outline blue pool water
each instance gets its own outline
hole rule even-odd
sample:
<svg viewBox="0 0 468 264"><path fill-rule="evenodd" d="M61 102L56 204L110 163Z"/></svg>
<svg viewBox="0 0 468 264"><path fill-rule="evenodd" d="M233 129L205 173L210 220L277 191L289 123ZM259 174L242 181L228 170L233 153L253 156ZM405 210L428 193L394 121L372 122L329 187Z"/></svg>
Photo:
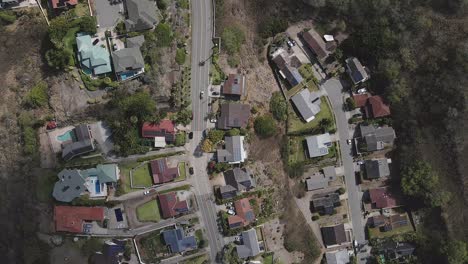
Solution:
<svg viewBox="0 0 468 264"><path fill-rule="evenodd" d="M68 141L72 140L72 131L70 131L72 130L68 131L61 135L57 136L57 139L62 142Z"/></svg>
<svg viewBox="0 0 468 264"><path fill-rule="evenodd" d="M128 79L128 78L132 78L136 73L137 72L128 72L120 74L120 75L122 81Z"/></svg>
<svg viewBox="0 0 468 264"><path fill-rule="evenodd" d="M96 179L95 186L96 193L100 193L101 191L100 187L100 183L98 179L97 181Z"/></svg>

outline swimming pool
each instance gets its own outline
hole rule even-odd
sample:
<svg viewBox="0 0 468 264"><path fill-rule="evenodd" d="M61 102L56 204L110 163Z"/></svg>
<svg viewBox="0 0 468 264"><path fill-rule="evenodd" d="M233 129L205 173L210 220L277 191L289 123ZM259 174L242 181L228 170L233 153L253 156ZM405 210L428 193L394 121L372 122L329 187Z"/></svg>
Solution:
<svg viewBox="0 0 468 264"><path fill-rule="evenodd" d="M61 135L57 136L57 140L62 141L60 142L71 141L72 139L72 130L70 130Z"/></svg>
<svg viewBox="0 0 468 264"><path fill-rule="evenodd" d="M101 188L99 180L96 180L95 184L95 188L96 194L99 194L101 192Z"/></svg>

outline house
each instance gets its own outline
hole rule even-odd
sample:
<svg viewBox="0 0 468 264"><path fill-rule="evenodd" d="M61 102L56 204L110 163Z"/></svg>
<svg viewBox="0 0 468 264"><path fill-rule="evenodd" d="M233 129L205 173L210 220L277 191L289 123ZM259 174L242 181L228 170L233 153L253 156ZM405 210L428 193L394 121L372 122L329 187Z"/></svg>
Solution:
<svg viewBox="0 0 468 264"><path fill-rule="evenodd" d="M371 203L373 207L378 209L389 208L398 207L396 199L392 193L391 193L387 187L382 187L378 188L370 189L369 192Z"/></svg>
<svg viewBox="0 0 468 264"><path fill-rule="evenodd" d="M299 72L297 68L300 67L301 63L297 57L294 57L297 59L293 59L294 56L289 56L287 52L284 49L280 48L272 54L272 60L276 65L278 69L280 76L288 82L291 87L293 87L297 85L303 81L303 79Z"/></svg>
<svg viewBox="0 0 468 264"><path fill-rule="evenodd" d="M384 102L382 97L378 95L376 95L368 98L367 103L365 107L365 114L367 118L378 118L387 116L391 115L391 112L389 106L385 103Z"/></svg>
<svg viewBox="0 0 468 264"><path fill-rule="evenodd" d="M19 5L19 3L23 0L0 0L0 8L6 9L7 8L11 8L11 7Z"/></svg>
<svg viewBox="0 0 468 264"><path fill-rule="evenodd" d="M144 42L144 35L134 37L126 39L126 48L125 48L112 52L112 57L114 69L117 79L122 81L130 79L140 75L144 72L145 63L140 49Z"/></svg>
<svg viewBox="0 0 468 264"><path fill-rule="evenodd" d="M94 207L72 206L54 206L54 211L55 231L59 232L82 233L86 231L86 227L84 227L85 220L86 222L92 221L103 222L104 218L104 207Z"/></svg>
<svg viewBox="0 0 468 264"><path fill-rule="evenodd" d="M189 211L187 201L184 200L180 202L175 192L170 193L158 195L159 203L161 208L162 216L165 219L177 216L181 214L186 213Z"/></svg>
<svg viewBox="0 0 468 264"><path fill-rule="evenodd" d="M50 0L51 7L54 9L64 9L76 6L78 4L78 0Z"/></svg>
<svg viewBox="0 0 468 264"><path fill-rule="evenodd" d="M90 262L92 264L120 264L123 257L123 253L125 252L126 240L113 239L105 241L102 250L99 252L94 253L91 257Z"/></svg>
<svg viewBox="0 0 468 264"><path fill-rule="evenodd" d="M154 1L144 0L126 0L125 2L127 17L125 21L125 26L127 31L139 31L151 29L158 23L158 10Z"/></svg>
<svg viewBox="0 0 468 264"><path fill-rule="evenodd" d="M368 73L361 63L357 58L353 57L352 57L345 60L346 64L347 72L349 75L354 85L367 81L370 77Z"/></svg>
<svg viewBox="0 0 468 264"><path fill-rule="evenodd" d="M163 119L165 120L162 120L158 123L144 122L142 126L142 137L147 138L153 138L155 139L155 143L164 138L164 140L167 144L171 144L175 142L176 131L175 128L173 121L167 119Z"/></svg>
<svg viewBox="0 0 468 264"><path fill-rule="evenodd" d="M325 253L325 257L327 261L326 263L329 264L346 264L350 263L350 258L348 253L346 249L339 249L341 250L337 250L328 252Z"/></svg>
<svg viewBox="0 0 468 264"><path fill-rule="evenodd" d="M69 202L85 193L89 194L89 198L103 198L107 196L107 188L112 187L116 184L119 178L120 170L116 164L105 164L103 165L98 165L94 168L83 170L75 170L65 169L58 173L58 179L60 180L55 183L52 196L58 201L63 202Z"/></svg>
<svg viewBox="0 0 468 264"><path fill-rule="evenodd" d="M310 158L312 158L324 156L328 154L329 152L329 148L332 144L331 138L329 133L324 133L326 134L316 135L306 137L307 148L309 155Z"/></svg>
<svg viewBox="0 0 468 264"><path fill-rule="evenodd" d="M413 244L405 242L395 242L391 240L384 245L383 246L383 253L385 256L391 260L397 260L412 256L416 248Z"/></svg>
<svg viewBox="0 0 468 264"><path fill-rule="evenodd" d="M222 199L226 199L234 197L239 193L245 191L252 189L256 185L252 178L250 172L246 168L242 169L237 167L233 169L225 172L224 173L224 177L226 185L220 187L220 192Z"/></svg>
<svg viewBox="0 0 468 264"><path fill-rule="evenodd" d="M88 125L79 125L73 129L70 133L72 134L71 136L72 140L62 143L62 158L66 161L70 160L77 156L94 151L95 147L90 130Z"/></svg>
<svg viewBox="0 0 468 264"><path fill-rule="evenodd" d="M315 173L308 178L306 180L307 191L312 191L327 188L329 184L329 178L325 177L325 175L321 173Z"/></svg>
<svg viewBox="0 0 468 264"><path fill-rule="evenodd" d="M337 46L329 45L327 46L325 42L321 36L313 29L310 29L309 31L302 33L302 37L305 42L306 47L310 49L316 56L318 60L322 62L333 52L335 47Z"/></svg>
<svg viewBox="0 0 468 264"><path fill-rule="evenodd" d="M393 229L402 227L410 225L407 217L406 214L397 214L395 215L391 215L389 218L389 223L392 228Z"/></svg>
<svg viewBox="0 0 468 264"><path fill-rule="evenodd" d="M255 216L250 204L249 199L245 198L238 200L234 203L234 204L236 215L228 217L228 224L230 228L235 228L248 225L255 221Z"/></svg>
<svg viewBox="0 0 468 264"><path fill-rule="evenodd" d="M320 93L316 92L310 92L310 90L306 88L292 97L291 99L294 105L302 117L305 122L309 122L313 120L318 113L320 112L321 108L320 109L321 104Z"/></svg>
<svg viewBox="0 0 468 264"><path fill-rule="evenodd" d="M335 180L337 176L336 170L334 166L327 166L323 168L322 167L322 171L325 177L329 179L331 181Z"/></svg>
<svg viewBox="0 0 468 264"><path fill-rule="evenodd" d="M155 184L159 184L166 183L172 181L179 176L179 170L177 166L175 167L168 167L166 158L162 158L164 159L152 160L150 163L150 167L154 185Z"/></svg>
<svg viewBox="0 0 468 264"><path fill-rule="evenodd" d="M77 46L77 56L83 71L88 74L99 75L110 73L112 70L109 51L99 45L93 45L93 41L90 35L83 35L79 34L76 38Z"/></svg>
<svg viewBox="0 0 468 264"><path fill-rule="evenodd" d="M368 179L376 179L390 176L390 171L387 159L375 159L371 160L366 160L364 164L365 165L366 177Z"/></svg>
<svg viewBox="0 0 468 264"><path fill-rule="evenodd" d="M236 247L236 251L239 258L242 259L253 257L257 256L261 251L260 246L258 242L257 234L256 230L252 228L253 229L247 230L249 231L244 231L241 233L242 243L241 245L237 245Z"/></svg>
<svg viewBox="0 0 468 264"><path fill-rule="evenodd" d="M234 136L230 137L225 137L225 148L223 149L218 149L217 152L217 161L220 162L226 162L230 164L238 164L244 162L247 157L247 154L244 148L243 142L244 140L244 136Z"/></svg>
<svg viewBox="0 0 468 264"><path fill-rule="evenodd" d="M245 89L245 76L240 74L229 74L228 78L227 79L224 83L222 87L222 92L225 96L230 98L239 100L243 94Z"/></svg>
<svg viewBox="0 0 468 264"><path fill-rule="evenodd" d="M227 130L233 128L244 128L247 126L250 115L250 105L245 104L233 103L228 103L220 105L220 117L218 118L217 127L219 129L223 129Z"/></svg>
<svg viewBox="0 0 468 264"><path fill-rule="evenodd" d="M366 145L366 151L373 151L382 150L387 145L392 146L395 138L396 137L395 132L392 127L381 127L377 128L372 125L365 126L367 125L360 125L361 138L363 138Z"/></svg>
<svg viewBox="0 0 468 264"><path fill-rule="evenodd" d="M321 227L321 230L322 236L325 246L329 246L340 245L349 241L348 240L344 227L344 224L339 224L334 226Z"/></svg>
<svg viewBox="0 0 468 264"><path fill-rule="evenodd" d="M353 94L353 99L357 108L361 108L366 106L368 102L368 100L370 96L370 94L366 93L364 94Z"/></svg>
<svg viewBox="0 0 468 264"><path fill-rule="evenodd" d="M169 248L170 252L175 253L179 253L197 249L197 244L195 236L186 236L184 230L180 227L176 227L178 228L163 231L162 234L165 243Z"/></svg>
<svg viewBox="0 0 468 264"><path fill-rule="evenodd" d="M325 214L332 215L335 207L340 206L340 201L339 194L337 193L331 192L333 193L321 194L315 195L312 199L313 211L321 214Z"/></svg>
<svg viewBox="0 0 468 264"><path fill-rule="evenodd" d="M385 224L386 222L386 217L382 215L377 215L369 218L369 224L373 227L379 227Z"/></svg>

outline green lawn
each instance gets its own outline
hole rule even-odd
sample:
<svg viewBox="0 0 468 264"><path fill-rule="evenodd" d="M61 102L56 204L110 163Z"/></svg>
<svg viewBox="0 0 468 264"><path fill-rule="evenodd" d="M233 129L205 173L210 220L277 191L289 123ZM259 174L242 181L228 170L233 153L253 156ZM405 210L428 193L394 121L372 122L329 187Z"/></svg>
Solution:
<svg viewBox="0 0 468 264"><path fill-rule="evenodd" d="M191 258L181 262L183 264L203 264L208 263L208 255L202 255L197 257Z"/></svg>
<svg viewBox="0 0 468 264"><path fill-rule="evenodd" d="M176 183L178 181L182 181L186 179L186 172L187 174L186 164L185 162L181 162L178 164L179 172L179 176L175 179Z"/></svg>
<svg viewBox="0 0 468 264"><path fill-rule="evenodd" d="M151 200L151 201L144 204L138 207L137 208L137 217L139 221L145 221L158 222L161 218L161 216L159 210L159 206L157 200Z"/></svg>
<svg viewBox="0 0 468 264"><path fill-rule="evenodd" d="M137 168L138 169L133 170L133 185L135 186L144 187L148 187L152 186L152 180L148 163L146 163Z"/></svg>
<svg viewBox="0 0 468 264"><path fill-rule="evenodd" d="M384 232L380 232L379 228L378 227L374 228L368 228L369 232L369 238L380 238L389 237L406 233L414 231L411 225L407 225L409 226L406 226L394 229L390 231Z"/></svg>
<svg viewBox="0 0 468 264"><path fill-rule="evenodd" d="M63 39L64 47L66 49L70 51L72 53L70 54L74 54L74 45L76 45L76 34L79 30L79 27L74 27L69 30ZM75 61L75 57L76 56L72 55L73 59L73 61L76 65ZM74 65L69 65L72 66Z"/></svg>
<svg viewBox="0 0 468 264"><path fill-rule="evenodd" d="M132 189L130 183L130 170L137 166L140 163L134 162L130 163L119 164L120 173L121 177L121 185L122 183L124 193L128 193L133 191L137 191L139 189Z"/></svg>
<svg viewBox="0 0 468 264"><path fill-rule="evenodd" d="M268 255L264 257L263 256L262 264L274 264L273 254L270 254Z"/></svg>
<svg viewBox="0 0 468 264"><path fill-rule="evenodd" d="M289 164L293 164L298 162L302 162L306 160L307 158L305 155L305 151L304 147L305 141L304 143L305 137L303 136L292 136L294 137L289 137L290 150L289 157L289 161L288 159Z"/></svg>
<svg viewBox="0 0 468 264"><path fill-rule="evenodd" d="M315 119L307 123L304 122L301 117L296 114L291 104L289 105L288 122L288 133L313 132L317 132L317 129L320 129L319 124L321 120L326 118L332 120L332 127L329 129L336 129L336 125L335 122L334 117L331 110L326 98L321 96L321 110L315 117Z"/></svg>
<svg viewBox="0 0 468 264"><path fill-rule="evenodd" d="M88 16L89 14L89 8L87 4L85 3L78 3L73 9L77 17Z"/></svg>

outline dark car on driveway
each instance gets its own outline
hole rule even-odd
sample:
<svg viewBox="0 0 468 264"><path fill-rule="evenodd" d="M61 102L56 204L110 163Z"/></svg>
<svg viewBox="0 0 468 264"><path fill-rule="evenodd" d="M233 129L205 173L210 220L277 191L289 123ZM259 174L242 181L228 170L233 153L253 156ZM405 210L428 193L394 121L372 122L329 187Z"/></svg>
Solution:
<svg viewBox="0 0 468 264"><path fill-rule="evenodd" d="M193 175L194 174L194 170L193 167L190 167L189 170L190 175Z"/></svg>
<svg viewBox="0 0 468 264"><path fill-rule="evenodd" d="M189 139L193 139L193 132L190 132L189 135Z"/></svg>

